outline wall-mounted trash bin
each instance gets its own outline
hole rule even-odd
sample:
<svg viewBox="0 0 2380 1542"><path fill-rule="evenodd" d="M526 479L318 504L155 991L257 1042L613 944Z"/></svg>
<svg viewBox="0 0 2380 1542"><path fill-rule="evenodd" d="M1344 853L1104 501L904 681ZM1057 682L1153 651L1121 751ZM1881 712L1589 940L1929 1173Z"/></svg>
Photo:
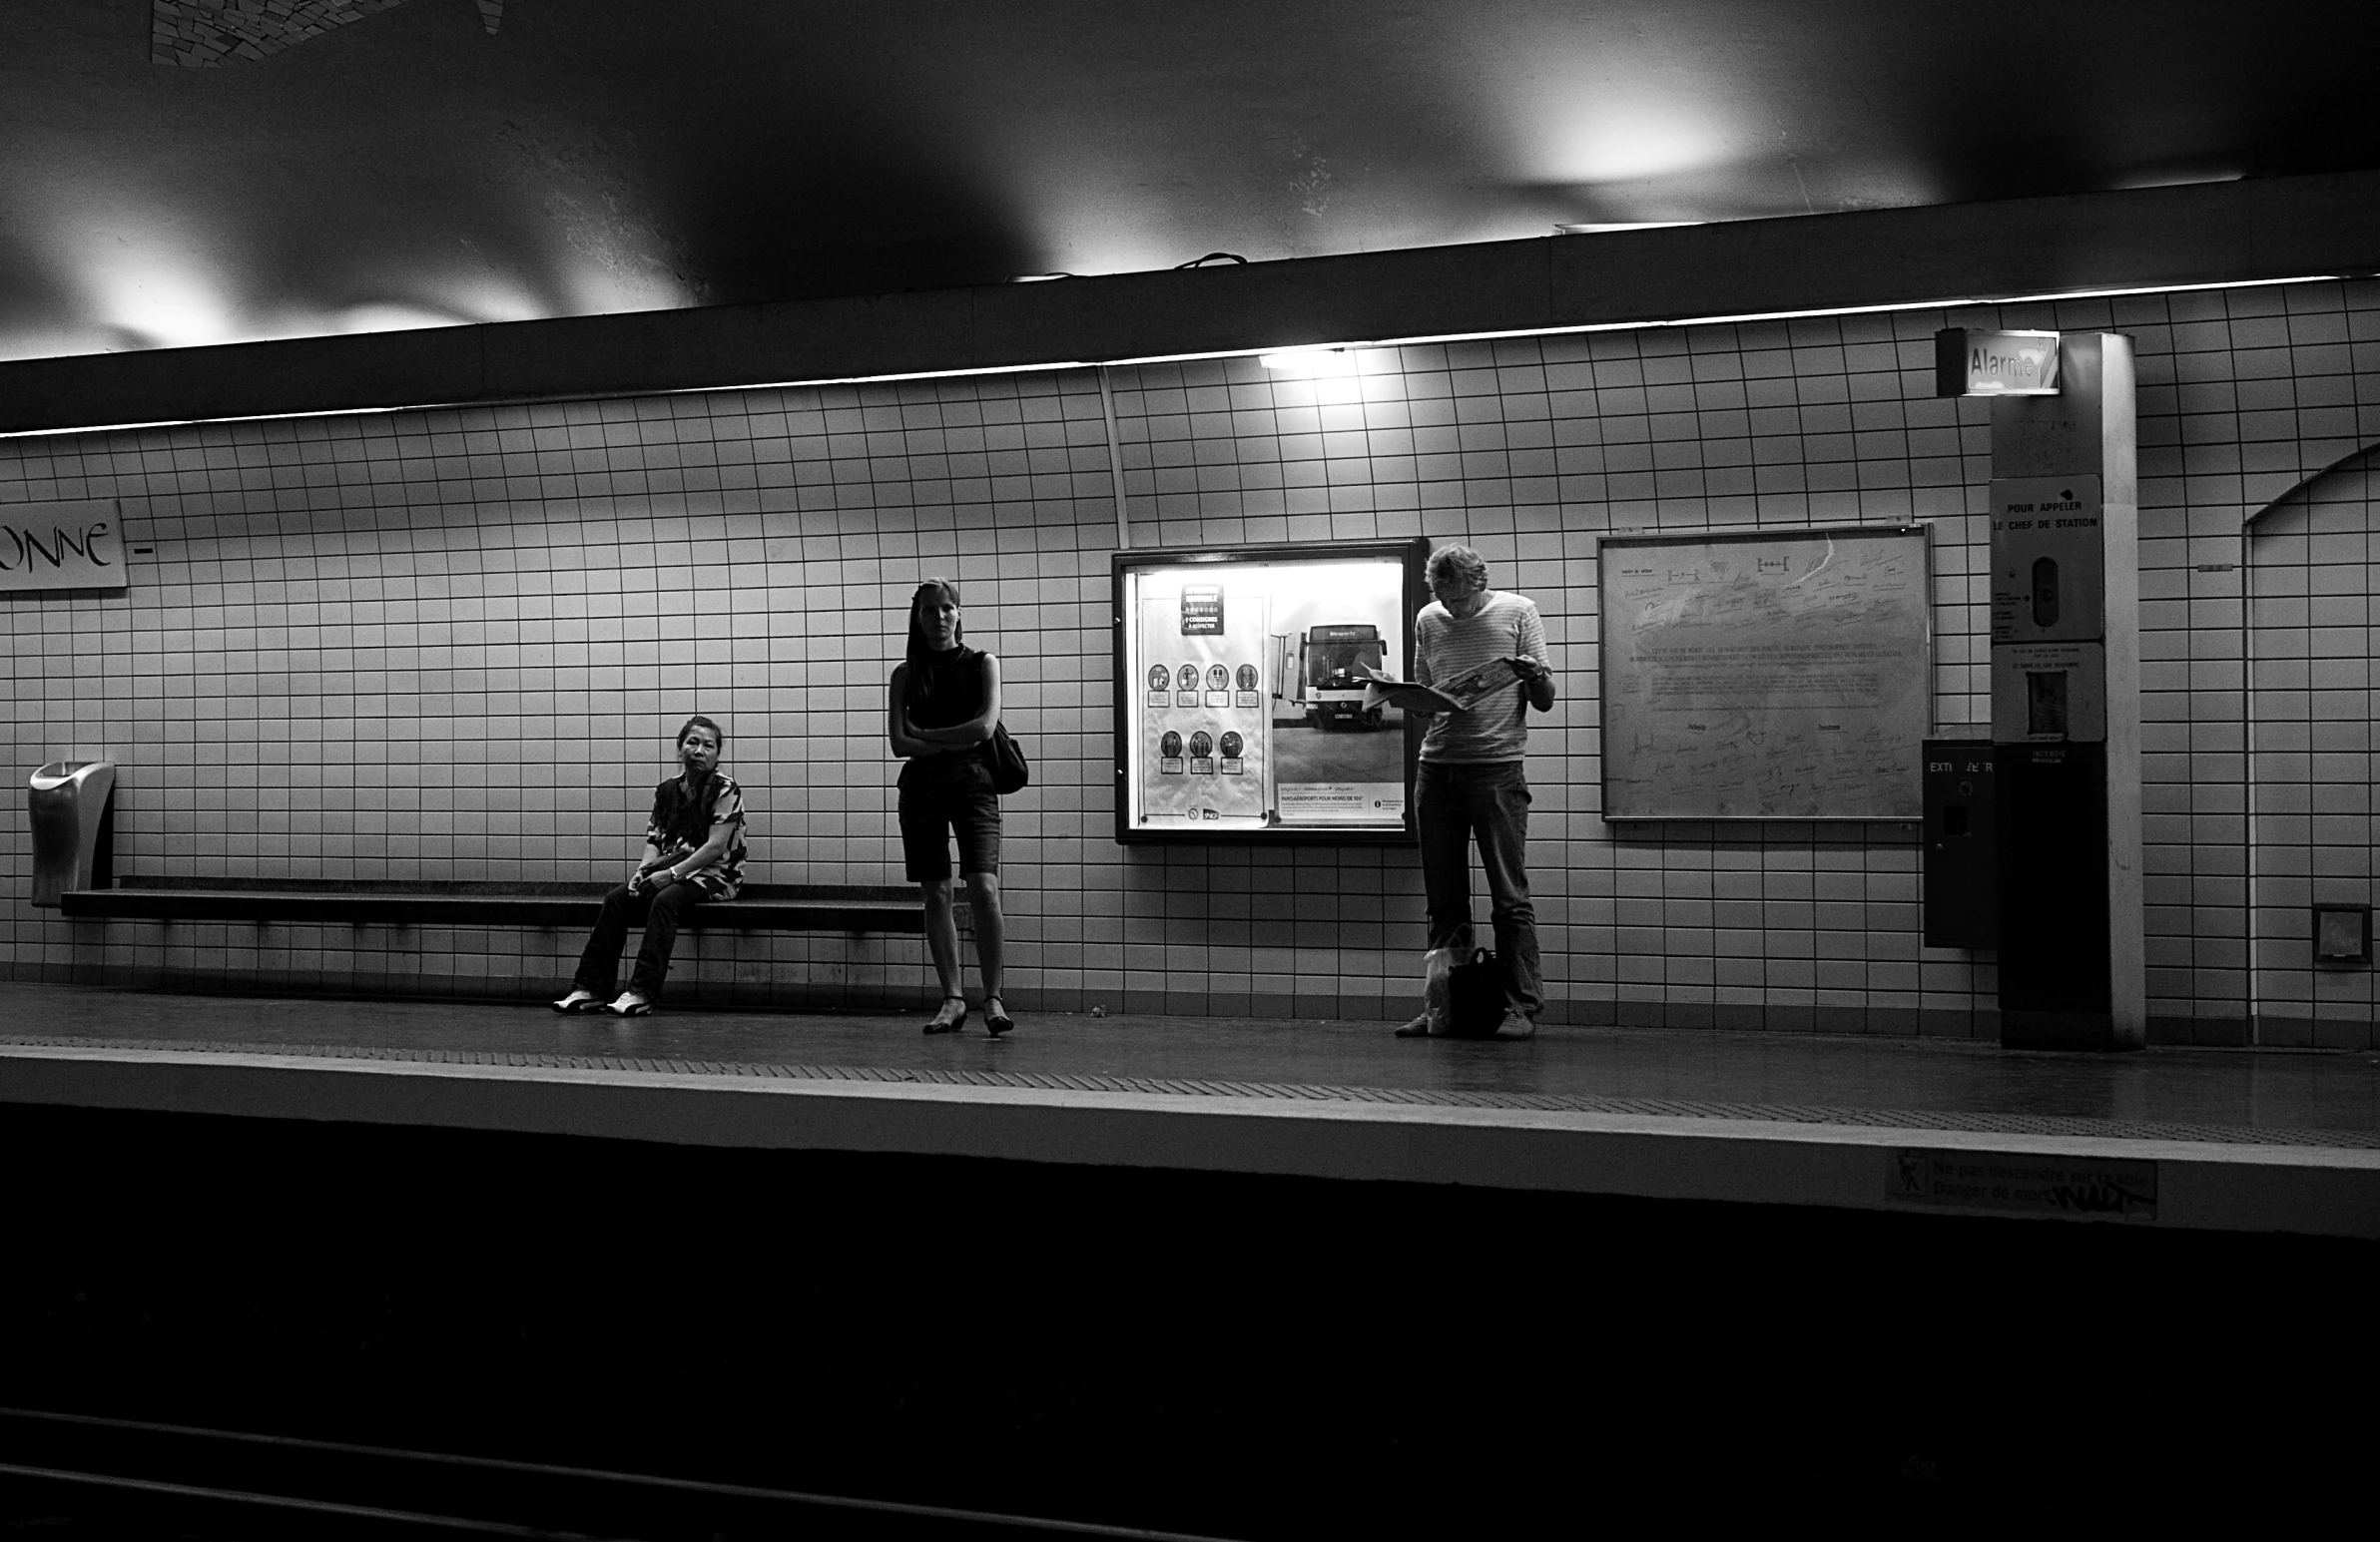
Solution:
<svg viewBox="0 0 2380 1542"><path fill-rule="evenodd" d="M33 853L33 905L56 908L67 890L112 886L113 798L116 765L109 761L82 763L60 761L42 767L31 776L29 796Z"/></svg>

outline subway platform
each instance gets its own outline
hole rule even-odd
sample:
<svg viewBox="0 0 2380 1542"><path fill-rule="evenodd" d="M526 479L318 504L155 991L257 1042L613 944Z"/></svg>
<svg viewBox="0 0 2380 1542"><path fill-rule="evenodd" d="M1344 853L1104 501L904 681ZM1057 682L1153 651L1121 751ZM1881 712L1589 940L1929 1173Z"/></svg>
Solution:
<svg viewBox="0 0 2380 1542"><path fill-rule="evenodd" d="M1395 1040L1386 1024L1021 1014L1012 1038L921 1036L915 1016L671 1012L645 1020L566 1018L516 1004L219 997L18 983L0 988L0 1103L590 1137L704 1147L997 1159L1079 1167L1159 1169L2192 1230L2380 1238L2380 1054L2166 1047L2102 1057L2005 1051L1992 1044L1549 1026L1528 1044Z"/></svg>

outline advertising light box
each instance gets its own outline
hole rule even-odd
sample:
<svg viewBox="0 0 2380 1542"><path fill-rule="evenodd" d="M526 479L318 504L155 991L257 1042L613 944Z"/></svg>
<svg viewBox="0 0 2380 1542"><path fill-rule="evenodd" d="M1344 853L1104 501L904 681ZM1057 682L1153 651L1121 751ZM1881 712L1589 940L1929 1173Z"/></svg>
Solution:
<svg viewBox="0 0 2380 1542"><path fill-rule="evenodd" d="M1366 701L1375 677L1410 679L1413 619L1426 599L1423 574L1430 543L1417 540L1128 552L1113 557L1117 838L1124 841L1165 839L1408 841L1417 737L1398 708Z"/></svg>

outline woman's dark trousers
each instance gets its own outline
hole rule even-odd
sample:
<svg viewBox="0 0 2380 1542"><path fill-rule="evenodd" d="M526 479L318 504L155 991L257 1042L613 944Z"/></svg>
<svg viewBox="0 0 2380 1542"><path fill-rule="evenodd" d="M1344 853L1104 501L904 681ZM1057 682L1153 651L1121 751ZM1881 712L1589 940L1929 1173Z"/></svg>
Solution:
<svg viewBox="0 0 2380 1542"><path fill-rule="evenodd" d="M573 980L573 988L610 998L619 960L630 926L642 923L645 935L628 987L650 1001L658 1000L670 966L675 941L685 913L707 898L704 890L690 882L669 882L632 895L623 884L608 893Z"/></svg>

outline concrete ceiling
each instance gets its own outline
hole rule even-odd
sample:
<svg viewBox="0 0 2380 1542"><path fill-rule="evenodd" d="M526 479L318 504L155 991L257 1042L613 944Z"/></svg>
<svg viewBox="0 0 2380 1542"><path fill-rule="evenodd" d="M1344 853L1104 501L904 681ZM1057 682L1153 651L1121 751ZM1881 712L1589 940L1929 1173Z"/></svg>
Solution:
<svg viewBox="0 0 2380 1542"><path fill-rule="evenodd" d="M1262 260L1547 235L1555 224L1743 220L2380 166L2380 123L2366 85L2380 9L2176 0L2152 7L2072 1L1965 6L1893 0L382 0L347 22L326 0L6 0L0 32L0 359L967 284L1051 271L1105 273L1165 267L1220 251ZM241 24L264 46L227 54Z"/></svg>

